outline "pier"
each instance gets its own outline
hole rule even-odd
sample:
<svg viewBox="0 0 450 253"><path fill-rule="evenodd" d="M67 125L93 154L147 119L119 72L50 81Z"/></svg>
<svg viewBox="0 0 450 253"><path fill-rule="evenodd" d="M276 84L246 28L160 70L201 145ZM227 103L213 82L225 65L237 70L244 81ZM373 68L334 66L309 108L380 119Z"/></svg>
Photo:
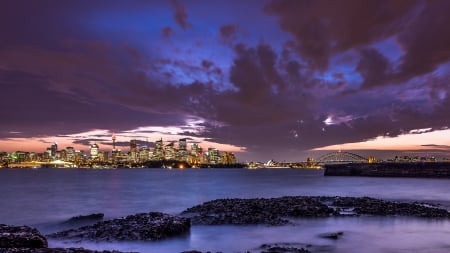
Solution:
<svg viewBox="0 0 450 253"><path fill-rule="evenodd" d="M450 162L410 162L406 163L386 162L380 163L359 163L337 164L330 164L324 165L324 176L356 176L379 177L408 177L431 178L450 178Z"/></svg>

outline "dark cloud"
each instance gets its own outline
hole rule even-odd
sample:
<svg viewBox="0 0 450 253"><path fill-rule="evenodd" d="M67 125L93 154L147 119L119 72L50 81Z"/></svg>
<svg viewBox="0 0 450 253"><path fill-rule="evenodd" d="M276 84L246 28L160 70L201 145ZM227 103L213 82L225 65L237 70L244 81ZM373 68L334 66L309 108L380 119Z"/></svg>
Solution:
<svg viewBox="0 0 450 253"><path fill-rule="evenodd" d="M323 70L328 67L330 57L337 52L343 52L354 47L363 46L390 36L403 27L404 23L416 6L415 2L407 1L370 0L368 1L348 0L340 1L300 1L283 0L279 1L272 1L267 4L264 9L268 13L278 16L280 25L283 30L293 35L295 39L295 47L297 52L308 62L311 67Z"/></svg>
<svg viewBox="0 0 450 253"><path fill-rule="evenodd" d="M399 68L398 76L404 79L423 74L434 70L437 66L450 60L450 36L448 32L448 26L450 23L450 17L448 14L450 10L450 1L438 0L436 1L426 1L422 2L416 18L412 20L409 27L405 31L401 32L398 41L405 53L402 58L402 63Z"/></svg>
<svg viewBox="0 0 450 253"><path fill-rule="evenodd" d="M170 27L166 26L168 27L164 27L161 31L162 37L166 39L169 39L174 32L174 30Z"/></svg>
<svg viewBox="0 0 450 253"><path fill-rule="evenodd" d="M215 64L211 61L206 60L202 60L201 64L203 68L204 67L206 69L208 69L214 65Z"/></svg>
<svg viewBox="0 0 450 253"><path fill-rule="evenodd" d="M237 37L237 35L238 29L236 25L231 24L227 24L220 27L220 38L222 42L223 43L227 45L232 45L235 41Z"/></svg>
<svg viewBox="0 0 450 253"><path fill-rule="evenodd" d="M186 7L177 0L172 0L172 5L174 9L174 17L175 21L181 28L185 30L191 27L192 26L189 22L188 19L188 15L186 9Z"/></svg>
<svg viewBox="0 0 450 253"><path fill-rule="evenodd" d="M375 49L371 48L367 48L360 51L361 57L356 67L356 71L358 71L363 79L362 88L370 88L372 87L386 84L387 78L391 73L391 65L388 59L383 55Z"/></svg>

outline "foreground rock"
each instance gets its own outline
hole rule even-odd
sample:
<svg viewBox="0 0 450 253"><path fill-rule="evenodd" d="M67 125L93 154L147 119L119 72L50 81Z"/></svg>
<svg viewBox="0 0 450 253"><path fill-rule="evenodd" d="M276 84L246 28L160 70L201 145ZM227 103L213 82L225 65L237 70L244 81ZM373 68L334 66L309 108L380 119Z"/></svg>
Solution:
<svg viewBox="0 0 450 253"><path fill-rule="evenodd" d="M445 209L440 208L426 204L401 202L385 201L383 200L365 197L358 198L352 197L329 197L327 198L323 197L324 201L331 202L333 206L337 207L337 215L341 214L340 211L344 209L349 210L353 210L353 213L360 215L390 216L408 216L417 217L440 218L449 218L450 216L449 212Z"/></svg>
<svg viewBox="0 0 450 253"><path fill-rule="evenodd" d="M62 223L67 224L74 224L90 222L96 222L101 220L104 218L104 214L102 213L94 213L92 214L75 216L71 218L64 222Z"/></svg>
<svg viewBox="0 0 450 253"><path fill-rule="evenodd" d="M183 234L189 231L190 227L190 220L186 218L173 216L157 212L152 212L126 216L122 218L99 222L93 225L85 226L76 229L72 229L48 235L50 237L54 238L77 239L101 241L130 241L141 240L150 241L163 239L174 236Z"/></svg>
<svg viewBox="0 0 450 253"><path fill-rule="evenodd" d="M276 243L274 244L264 244L260 247L261 253L309 253L312 251L307 250L304 245L296 243Z"/></svg>
<svg viewBox="0 0 450 253"><path fill-rule="evenodd" d="M81 248L47 248L48 244L46 238L36 229L26 226L15 226L0 224L0 253L100 253L98 252L107 253L121 253L118 251L93 251Z"/></svg>
<svg viewBox="0 0 450 253"><path fill-rule="evenodd" d="M48 245L46 238L36 229L26 226L12 226L8 225L0 224L0 248L16 248L20 247L25 248L46 248Z"/></svg>
<svg viewBox="0 0 450 253"><path fill-rule="evenodd" d="M447 210L422 204L412 203L403 203L387 201L365 197L358 198L352 197L318 197L297 196L293 197L285 197L265 199L264 198L246 199L219 199L206 202L183 211L182 215L191 218L193 224L214 225L230 224L235 225L258 224L277 225L281 225L289 223L288 217L322 217L352 215L367 215L388 216L397 215L404 216L425 217L446 218L450 217L449 213Z"/></svg>

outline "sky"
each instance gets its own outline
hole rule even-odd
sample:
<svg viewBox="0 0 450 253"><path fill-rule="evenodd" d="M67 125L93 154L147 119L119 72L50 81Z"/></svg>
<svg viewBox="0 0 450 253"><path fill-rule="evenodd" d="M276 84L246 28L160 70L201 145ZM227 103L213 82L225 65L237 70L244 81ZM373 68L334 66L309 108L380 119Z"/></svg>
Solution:
<svg viewBox="0 0 450 253"><path fill-rule="evenodd" d="M111 150L111 135L115 133L118 145L126 151L132 138L151 146L160 138L168 142L184 138L205 148L214 147L235 153L240 161L258 160L297 161L332 150L355 150L364 154L383 151L439 152L445 155L450 149L450 16L450 0L421 1L405 0L340 0L336 1L278 0L271 1L253 0L175 0L171 1L57 0L7 0L0 3L0 151L24 150L42 152L55 141L63 148L70 146L87 151L90 144L97 143L101 150Z"/></svg>

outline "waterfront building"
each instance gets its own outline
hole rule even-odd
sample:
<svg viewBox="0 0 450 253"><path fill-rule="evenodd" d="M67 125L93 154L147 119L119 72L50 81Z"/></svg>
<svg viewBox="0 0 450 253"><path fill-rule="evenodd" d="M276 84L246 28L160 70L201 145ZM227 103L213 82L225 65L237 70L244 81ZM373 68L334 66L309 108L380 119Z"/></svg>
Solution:
<svg viewBox="0 0 450 253"><path fill-rule="evenodd" d="M55 142L51 145L50 150L51 153L50 155L53 159L56 155L57 150L58 152L58 147L57 142Z"/></svg>
<svg viewBox="0 0 450 253"><path fill-rule="evenodd" d="M150 151L147 145L143 145L140 149L138 155L138 161L140 162L144 162L149 160L150 158Z"/></svg>
<svg viewBox="0 0 450 253"><path fill-rule="evenodd" d="M172 142L171 142L165 146L165 148L164 152L165 152L164 156L166 160L175 160L176 158L176 152L174 147L174 143Z"/></svg>
<svg viewBox="0 0 450 253"><path fill-rule="evenodd" d="M161 139L156 141L155 144L155 148L153 152L153 160L163 160L165 156L164 153L164 148L162 138Z"/></svg>
<svg viewBox="0 0 450 253"><path fill-rule="evenodd" d="M138 156L137 151L137 140L133 139L134 140L130 140L130 161L132 162L136 162L138 160L137 157Z"/></svg>
<svg viewBox="0 0 450 253"><path fill-rule="evenodd" d="M93 159L97 158L99 153L99 147L95 142L92 146L91 144L90 151L90 157Z"/></svg>
<svg viewBox="0 0 450 253"><path fill-rule="evenodd" d="M66 161L72 162L75 161L75 151L73 147L67 147L66 150Z"/></svg>
<svg viewBox="0 0 450 253"><path fill-rule="evenodd" d="M219 150L215 148L208 148L207 158L208 162L208 163L212 164L216 164L221 163L220 155L219 154Z"/></svg>
<svg viewBox="0 0 450 253"><path fill-rule="evenodd" d="M108 161L109 157L109 152L105 151L101 152L99 152L98 155L98 161L103 162L104 162Z"/></svg>
<svg viewBox="0 0 450 253"><path fill-rule="evenodd" d="M234 153L228 152L223 152L222 156L221 157L221 163L226 164L234 164L236 163L236 159Z"/></svg>
<svg viewBox="0 0 450 253"><path fill-rule="evenodd" d="M179 139L178 149L177 154L177 160L182 161L187 161L188 159L187 143L187 139L185 138L181 139Z"/></svg>

